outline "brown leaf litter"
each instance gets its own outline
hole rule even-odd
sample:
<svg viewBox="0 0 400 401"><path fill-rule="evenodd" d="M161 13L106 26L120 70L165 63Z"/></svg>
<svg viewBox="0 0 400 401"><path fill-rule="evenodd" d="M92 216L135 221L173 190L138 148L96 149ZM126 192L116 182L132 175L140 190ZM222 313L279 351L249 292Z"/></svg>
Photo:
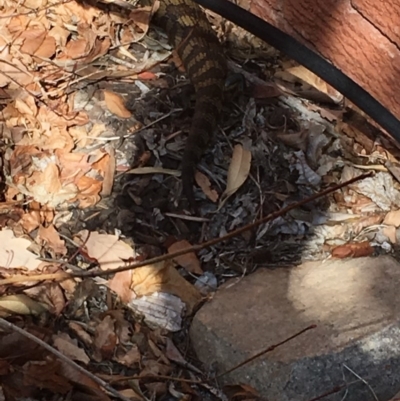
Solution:
<svg viewBox="0 0 400 401"><path fill-rule="evenodd" d="M114 385L121 396L141 400L170 393L201 398L201 386L189 382L204 379L188 352L185 341L174 343L167 331L181 330L186 318L212 289L228 277L246 274L259 266L291 265L305 259L332 257L356 257L395 250L398 246L400 187L397 176L399 152L352 106L346 105L337 92L303 68L284 61L272 50L241 30L212 16L217 30L224 43L232 72L241 72L246 83L227 93L223 116L213 144L198 167L196 192L201 216L190 216L180 202L179 162L193 111L192 90L182 71L168 64L171 53L162 33L148 26L150 7L117 13L114 7L100 8L75 1L37 0L5 1L0 5L0 92L3 182L0 206L1 281L21 274L24 279L11 285L0 285L0 314L42 339L65 355ZM0 333L0 386L6 397L77 397L109 399L99 384L16 333ZM181 249L198 242L221 236L238 227L261 218L334 183L346 181L370 168L379 173L334 193L328 200L313 202L222 244L176 258L173 262L152 264L108 278L68 279L58 283L37 278L72 271L90 271L98 266L105 270ZM226 390L235 398L256 399L251 387L237 386ZM35 275L35 281L22 281ZM44 320L31 320L31 315Z"/></svg>

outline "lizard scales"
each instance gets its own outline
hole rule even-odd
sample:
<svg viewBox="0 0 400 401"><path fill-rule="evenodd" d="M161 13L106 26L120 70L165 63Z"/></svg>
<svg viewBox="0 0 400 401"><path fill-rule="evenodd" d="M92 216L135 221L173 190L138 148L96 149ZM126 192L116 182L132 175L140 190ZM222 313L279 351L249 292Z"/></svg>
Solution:
<svg viewBox="0 0 400 401"><path fill-rule="evenodd" d="M196 97L195 109L182 160L182 182L183 192L192 207L195 203L193 194L194 176L196 167L213 136L221 112L223 101L223 88L225 83L227 68L221 45L206 16L202 9L193 0L160 0L159 8L154 16L156 24L165 30L171 44L175 49L183 64L187 74L195 89Z"/></svg>

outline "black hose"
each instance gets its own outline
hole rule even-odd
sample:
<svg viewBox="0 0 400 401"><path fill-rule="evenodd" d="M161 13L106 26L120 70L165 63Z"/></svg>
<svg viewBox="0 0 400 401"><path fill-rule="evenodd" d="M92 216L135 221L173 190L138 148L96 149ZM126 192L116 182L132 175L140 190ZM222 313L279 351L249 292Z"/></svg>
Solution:
<svg viewBox="0 0 400 401"><path fill-rule="evenodd" d="M359 85L337 68L315 52L311 50L289 35L260 18L227 0L193 0L198 4L218 14L224 18L238 25L271 45L307 68L325 81L341 93L370 117L383 128L400 144L400 122L391 112Z"/></svg>

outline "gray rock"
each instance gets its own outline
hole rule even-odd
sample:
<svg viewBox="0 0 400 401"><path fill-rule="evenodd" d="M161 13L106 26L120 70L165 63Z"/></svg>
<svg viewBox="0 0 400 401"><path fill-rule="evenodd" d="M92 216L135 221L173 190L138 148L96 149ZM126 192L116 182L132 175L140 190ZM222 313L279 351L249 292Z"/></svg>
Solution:
<svg viewBox="0 0 400 401"><path fill-rule="evenodd" d="M307 263L291 269L261 270L245 278L232 280L222 287L215 295L195 316L190 331L192 342L199 359L206 365L217 363L218 373L222 373L272 345L277 344L313 324L317 326L259 358L227 375L220 377L220 383L248 383L257 389L261 395L272 401L305 401L332 392L323 400L346 401L390 400L400 389L400 264L389 256Z"/></svg>

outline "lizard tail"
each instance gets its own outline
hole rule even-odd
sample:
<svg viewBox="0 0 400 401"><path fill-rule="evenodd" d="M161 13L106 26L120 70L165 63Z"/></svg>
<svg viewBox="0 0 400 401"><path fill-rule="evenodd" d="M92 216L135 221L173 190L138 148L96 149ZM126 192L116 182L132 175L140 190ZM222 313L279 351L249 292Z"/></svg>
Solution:
<svg viewBox="0 0 400 401"><path fill-rule="evenodd" d="M182 177L183 193L187 198L192 208L195 203L193 189L195 169L203 154L208 146L216 128L222 107L223 99L223 92L226 76L227 68L221 45L206 16L199 6L192 0L164 0L160 2L160 7L155 16L158 22L166 31L170 41L173 45L183 64L190 80L194 86L196 94L195 112L186 144L182 161Z"/></svg>

